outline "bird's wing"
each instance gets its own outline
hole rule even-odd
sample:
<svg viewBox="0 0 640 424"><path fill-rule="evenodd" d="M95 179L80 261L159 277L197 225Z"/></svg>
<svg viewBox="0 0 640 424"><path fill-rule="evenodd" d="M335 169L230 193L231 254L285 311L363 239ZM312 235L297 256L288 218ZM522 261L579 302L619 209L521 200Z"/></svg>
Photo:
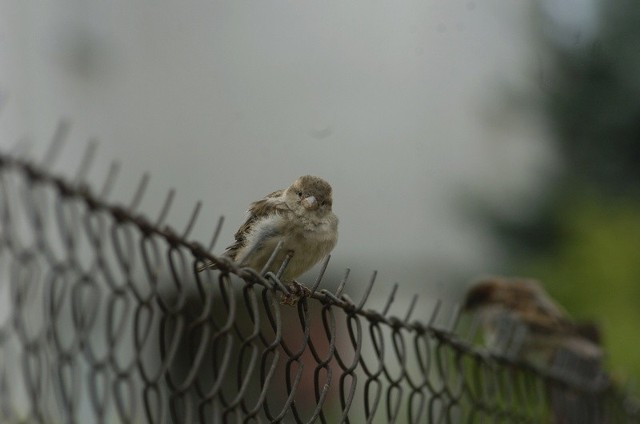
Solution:
<svg viewBox="0 0 640 424"><path fill-rule="evenodd" d="M227 247L224 254L233 260L236 260L237 253L243 248L246 242L246 238L256 221L271 214L276 213L284 207L286 208L286 204L275 200L283 194L284 190L278 190L266 196L262 199L251 204L248 213L248 217L235 234L235 243ZM214 263L208 262L198 267L197 271L200 272L207 269L216 269L217 267Z"/></svg>
<svg viewBox="0 0 640 424"><path fill-rule="evenodd" d="M532 328L542 332L550 331L563 333L570 331L573 327L571 320L566 311L549 296L541 285L536 280L519 280L511 285L512 291L512 301L511 308L519 311L520 318Z"/></svg>
<svg viewBox="0 0 640 424"><path fill-rule="evenodd" d="M571 334L575 332L573 322L564 315L549 314L547 310L536 308L530 308L527 310L521 312L520 317L528 326L532 330L537 333L546 334Z"/></svg>
<svg viewBox="0 0 640 424"><path fill-rule="evenodd" d="M275 214L288 209L285 202L277 200L283 194L284 190L278 190L268 195L264 198L251 204L248 212L248 216L244 223L239 228L235 234L235 242L226 249L225 255L235 260L238 253L245 245L248 234L252 231L256 222L257 221L270 215Z"/></svg>

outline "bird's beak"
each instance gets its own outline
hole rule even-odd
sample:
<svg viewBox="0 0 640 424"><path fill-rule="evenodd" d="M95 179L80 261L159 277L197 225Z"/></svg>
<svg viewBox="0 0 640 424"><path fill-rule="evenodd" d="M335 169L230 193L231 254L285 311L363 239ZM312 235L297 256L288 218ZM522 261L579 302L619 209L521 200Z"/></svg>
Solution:
<svg viewBox="0 0 640 424"><path fill-rule="evenodd" d="M314 210L318 208L318 203L315 197L314 196L310 196L306 198L304 198L301 202L301 203L305 209L312 210Z"/></svg>

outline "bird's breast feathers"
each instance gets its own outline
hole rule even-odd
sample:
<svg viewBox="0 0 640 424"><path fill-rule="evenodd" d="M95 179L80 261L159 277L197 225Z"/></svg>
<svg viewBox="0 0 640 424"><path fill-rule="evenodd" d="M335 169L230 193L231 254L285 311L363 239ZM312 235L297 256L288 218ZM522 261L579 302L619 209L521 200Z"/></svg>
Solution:
<svg viewBox="0 0 640 424"><path fill-rule="evenodd" d="M251 227L245 236L244 242L235 259L239 262L258 270L262 268L272 254L278 243L282 242L281 250L274 262L272 271L276 271L288 253L293 253L293 257L284 276L293 278L307 270L324 257L330 253L337 241L337 218L332 214L326 219L315 220L301 219L290 211L282 211L265 215L253 221Z"/></svg>

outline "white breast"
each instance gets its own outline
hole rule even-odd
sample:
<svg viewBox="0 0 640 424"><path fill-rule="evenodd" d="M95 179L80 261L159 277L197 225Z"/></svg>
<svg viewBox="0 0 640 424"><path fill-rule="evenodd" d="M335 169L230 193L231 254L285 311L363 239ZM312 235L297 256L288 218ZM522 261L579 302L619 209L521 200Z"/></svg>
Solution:
<svg viewBox="0 0 640 424"><path fill-rule="evenodd" d="M309 221L296 219L292 220L286 219L279 215L273 215L256 223L254 228L247 238L247 245L238 253L237 261L259 271L263 268L279 242L282 241L283 245L269 271L276 273L289 252L293 252L293 256L280 280L289 282L308 270L314 265L328 255L335 246L337 239L337 218L328 219L311 224Z"/></svg>

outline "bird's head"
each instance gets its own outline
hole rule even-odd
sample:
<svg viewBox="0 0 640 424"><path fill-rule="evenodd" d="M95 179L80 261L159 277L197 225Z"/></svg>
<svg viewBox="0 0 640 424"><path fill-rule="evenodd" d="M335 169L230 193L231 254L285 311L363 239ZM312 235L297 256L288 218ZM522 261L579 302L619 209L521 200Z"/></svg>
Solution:
<svg viewBox="0 0 640 424"><path fill-rule="evenodd" d="M474 285L467 291L463 305L463 310L471 312L494 304L499 303L501 288L501 284L495 279L486 279L480 281Z"/></svg>
<svg viewBox="0 0 640 424"><path fill-rule="evenodd" d="M331 211L332 207L332 187L325 181L318 177L306 175L300 177L288 188L286 193L287 203L293 206L293 209L302 213L313 213L318 215L322 215Z"/></svg>
<svg viewBox="0 0 640 424"><path fill-rule="evenodd" d="M508 309L519 309L523 310L529 308L548 308L552 302L539 282L532 279L516 277L501 277L496 276L482 279L473 285L467 292L463 306L464 310L471 311L486 307L502 307ZM556 308L555 304L549 308Z"/></svg>

